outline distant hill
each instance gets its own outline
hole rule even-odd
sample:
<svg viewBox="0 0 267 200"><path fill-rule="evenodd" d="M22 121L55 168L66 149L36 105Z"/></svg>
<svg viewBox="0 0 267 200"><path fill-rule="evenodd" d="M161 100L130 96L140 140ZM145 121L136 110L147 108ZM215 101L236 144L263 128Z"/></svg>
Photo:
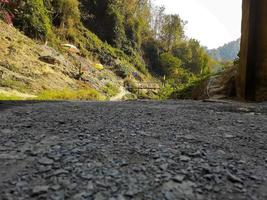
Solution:
<svg viewBox="0 0 267 200"><path fill-rule="evenodd" d="M208 54L216 60L221 61L232 61L236 58L237 58L238 53L240 49L240 39L236 39L238 40L233 41L222 46L216 49L213 49L207 50Z"/></svg>

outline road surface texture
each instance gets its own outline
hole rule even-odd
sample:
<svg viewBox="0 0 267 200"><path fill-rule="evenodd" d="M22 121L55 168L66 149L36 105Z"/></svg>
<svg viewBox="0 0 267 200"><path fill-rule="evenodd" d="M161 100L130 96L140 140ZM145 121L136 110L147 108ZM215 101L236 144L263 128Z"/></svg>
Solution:
<svg viewBox="0 0 267 200"><path fill-rule="evenodd" d="M0 200L30 200L34 199L47 200L62 200L66 199L75 200L117 200L138 199L151 200L231 200L267 200L267 104L217 103L190 101L169 101L165 102L143 101L126 102L31 102L19 103L5 102L0 103Z"/></svg>

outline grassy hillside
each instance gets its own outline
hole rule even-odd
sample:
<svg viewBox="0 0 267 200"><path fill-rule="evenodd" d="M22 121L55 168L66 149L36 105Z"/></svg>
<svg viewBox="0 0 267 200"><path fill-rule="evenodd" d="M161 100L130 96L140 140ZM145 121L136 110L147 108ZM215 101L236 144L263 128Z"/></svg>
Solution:
<svg viewBox="0 0 267 200"><path fill-rule="evenodd" d="M138 72L140 75L140 81L150 78L138 71L136 66L130 64L131 60L122 52L102 42L93 34L86 30L81 34L76 36L75 43L81 50L81 54L71 53L58 45L56 50L39 41L33 40L27 37L14 28L1 21L0 23L0 99L23 99L36 97L40 99L83 99L87 100L96 99L107 99L119 92L119 88L123 87L123 80L133 72Z"/></svg>
<svg viewBox="0 0 267 200"><path fill-rule="evenodd" d="M90 0L27 0L23 1L8 1L0 2L0 16L7 24L1 22L0 61L0 94L2 99L10 98L26 98L49 99L114 99L123 98L122 96L145 98L169 98L171 93L187 86L211 73L217 62L210 58L197 40L185 37L184 30L185 22L177 15L169 15L164 13L164 9L156 6L149 0L140 1L136 0L130 1L126 0L116 1L104 0L100 1ZM143 88L149 85L156 85L157 91L150 91ZM135 88L142 87L142 92ZM158 89L160 84L166 86Z"/></svg>

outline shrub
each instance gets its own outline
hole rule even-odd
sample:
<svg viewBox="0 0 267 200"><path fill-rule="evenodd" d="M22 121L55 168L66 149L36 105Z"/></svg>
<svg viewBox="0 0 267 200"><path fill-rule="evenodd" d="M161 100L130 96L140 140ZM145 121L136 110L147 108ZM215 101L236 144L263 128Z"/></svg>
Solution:
<svg viewBox="0 0 267 200"><path fill-rule="evenodd" d="M119 92L119 88L116 86L110 83L107 83L103 88L102 90L110 97L117 95Z"/></svg>
<svg viewBox="0 0 267 200"><path fill-rule="evenodd" d="M174 89L171 84L168 83L164 85L160 90L158 94L158 98L162 100L164 100L169 99L174 91Z"/></svg>
<svg viewBox="0 0 267 200"><path fill-rule="evenodd" d="M124 85L128 90L129 91L132 93L137 93L137 90L138 86L136 82L133 80L128 78L124 81Z"/></svg>
<svg viewBox="0 0 267 200"><path fill-rule="evenodd" d="M181 60L173 56L172 54L168 53L162 53L160 56L160 62L161 68L164 74L170 77L174 75L173 72L177 69L181 68L182 63Z"/></svg>
<svg viewBox="0 0 267 200"><path fill-rule="evenodd" d="M52 33L52 27L48 12L44 4L44 0L25 0L19 7L16 12L16 16L14 20L14 26L18 27L23 32L30 37L38 39L47 39Z"/></svg>
<svg viewBox="0 0 267 200"><path fill-rule="evenodd" d="M72 42L75 40L77 29L76 31L77 25L81 24L80 23L80 17L79 4L78 0L52 0L52 6L49 6L52 13L52 24L58 28L57 33L65 39L66 39Z"/></svg>

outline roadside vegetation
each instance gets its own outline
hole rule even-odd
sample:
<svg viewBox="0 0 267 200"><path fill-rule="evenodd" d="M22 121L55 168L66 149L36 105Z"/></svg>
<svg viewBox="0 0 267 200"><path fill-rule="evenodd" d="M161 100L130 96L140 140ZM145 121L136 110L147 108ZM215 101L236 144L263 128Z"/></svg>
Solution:
<svg viewBox="0 0 267 200"><path fill-rule="evenodd" d="M117 86L110 83L107 83L103 88L104 94L105 92L107 96L110 97L116 96L120 91L118 87Z"/></svg>
<svg viewBox="0 0 267 200"><path fill-rule="evenodd" d="M206 51L197 40L186 37L184 33L186 22L181 19L179 15L169 15L165 13L164 7L159 7L155 6L148 0L123 0L117 1L104 0L100 1L90 0L37 0L33 1L27 0L22 1L0 0L0 18L10 24L12 24L26 35L31 38L42 43L47 43L59 52L64 52L61 44L66 43L75 45L79 49L78 58L74 57L73 64L81 67L78 61L86 58L97 62L96 66L102 70L107 68L116 74L118 78L123 80L129 85L135 85L156 80L162 87L160 91L157 95L148 93L139 95L133 86L130 92L142 98L147 98L166 99L176 97L179 95L174 95L197 83L213 73L215 68L222 65L209 56ZM38 93L40 99L88 99L103 99L95 91L89 90L88 91L54 90L47 87ZM102 90L107 97L115 96L119 91L117 87L110 82L98 89L100 94ZM6 87L12 84L12 80L1 81L1 86ZM84 72L79 71L79 81L83 78ZM17 88L22 87L17 84Z"/></svg>
<svg viewBox="0 0 267 200"><path fill-rule="evenodd" d="M0 94L0 101L9 100L15 101L16 100L26 100L24 98L14 95Z"/></svg>
<svg viewBox="0 0 267 200"><path fill-rule="evenodd" d="M101 94L95 90L93 89L75 90L66 89L62 90L48 90L41 92L35 100L105 100L106 98Z"/></svg>

